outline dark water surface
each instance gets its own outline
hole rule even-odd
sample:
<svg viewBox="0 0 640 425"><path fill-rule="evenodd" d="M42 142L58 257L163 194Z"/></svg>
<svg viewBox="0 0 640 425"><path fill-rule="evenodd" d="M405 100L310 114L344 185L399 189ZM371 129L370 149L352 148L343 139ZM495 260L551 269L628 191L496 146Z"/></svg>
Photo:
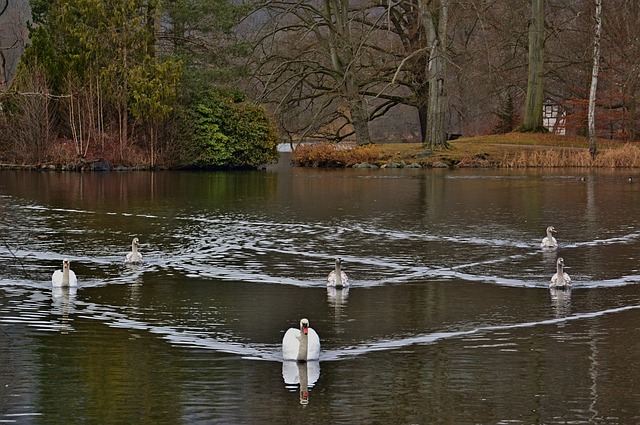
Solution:
<svg viewBox="0 0 640 425"><path fill-rule="evenodd" d="M640 423L640 183L628 183L626 172L600 171L580 181L582 170L524 171L468 170L347 170L293 169L283 165L257 172L147 172L94 174L0 171L0 423L49 424L100 423L153 424L237 423L294 424ZM305 316L321 337L321 361L302 365L281 361L281 338ZM52 291L50 276L68 257L80 283L76 291ZM575 285L570 292L551 292L547 286L558 256L563 256ZM329 292L324 283L336 257L340 255L353 286L347 291ZM145 264L136 268L122 264L134 236L140 237ZM538 248L547 225L555 225L560 246L555 252ZM308 405L300 404L300 386L309 390Z"/></svg>

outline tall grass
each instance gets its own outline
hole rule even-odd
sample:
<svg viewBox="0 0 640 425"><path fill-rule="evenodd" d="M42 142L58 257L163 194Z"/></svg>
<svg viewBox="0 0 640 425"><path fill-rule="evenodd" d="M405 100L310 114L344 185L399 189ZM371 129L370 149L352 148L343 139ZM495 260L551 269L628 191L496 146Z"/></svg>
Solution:
<svg viewBox="0 0 640 425"><path fill-rule="evenodd" d="M606 150L596 157L596 161L600 167L640 167L640 148L636 145L626 144L618 148Z"/></svg>
<svg viewBox="0 0 640 425"><path fill-rule="evenodd" d="M640 167L640 148L634 145L628 144L601 150L593 160L587 149L564 149L560 148L544 150L540 149L531 149L521 150L516 153L505 152L502 159L497 166L508 168L545 167L592 167L613 168Z"/></svg>

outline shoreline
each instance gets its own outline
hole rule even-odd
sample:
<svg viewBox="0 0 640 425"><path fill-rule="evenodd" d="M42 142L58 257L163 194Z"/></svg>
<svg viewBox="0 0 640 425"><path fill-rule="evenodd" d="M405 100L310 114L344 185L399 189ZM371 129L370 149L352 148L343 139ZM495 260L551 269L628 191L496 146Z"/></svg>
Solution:
<svg viewBox="0 0 640 425"><path fill-rule="evenodd" d="M297 145L292 152L280 152L280 163L287 157L290 166L306 168L409 169L433 168L446 169L473 168L501 169L518 168L576 168L589 169L608 168L619 169L640 168L640 143L605 140L597 140L597 155L593 159L589 152L588 141L585 137L544 134L509 133L452 140L449 149L427 149L421 143L392 142L359 146L351 144L319 143ZM0 162L0 170L64 171L83 172L109 172L180 170L206 171L217 170L234 170L230 168L193 168L162 166L151 167L143 163L136 166L113 163L106 158L97 156L90 159L58 158L63 163L47 162L36 164L23 164ZM265 169L272 164L249 169Z"/></svg>

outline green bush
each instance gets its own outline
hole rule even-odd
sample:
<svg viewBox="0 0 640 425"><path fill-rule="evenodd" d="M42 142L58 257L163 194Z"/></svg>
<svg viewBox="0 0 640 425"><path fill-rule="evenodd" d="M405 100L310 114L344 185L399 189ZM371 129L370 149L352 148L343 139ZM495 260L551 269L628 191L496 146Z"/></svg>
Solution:
<svg viewBox="0 0 640 425"><path fill-rule="evenodd" d="M223 93L208 92L199 96L190 111L190 121L193 125L192 154L189 165L207 168L253 168L278 161L278 134L263 107L246 102L242 102L242 96L236 93Z"/></svg>

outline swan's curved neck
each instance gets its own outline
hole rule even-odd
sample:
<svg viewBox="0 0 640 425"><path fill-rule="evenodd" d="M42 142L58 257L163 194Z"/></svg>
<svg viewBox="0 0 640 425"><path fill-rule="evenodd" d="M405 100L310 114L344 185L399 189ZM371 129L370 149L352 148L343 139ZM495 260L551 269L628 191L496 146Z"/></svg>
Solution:
<svg viewBox="0 0 640 425"><path fill-rule="evenodd" d="M299 339L299 347L297 359L299 361L306 361L307 359L308 347L308 334L305 334L302 330Z"/></svg>
<svg viewBox="0 0 640 425"><path fill-rule="evenodd" d="M138 251L136 243L132 243L132 251L133 253L137 253Z"/></svg>
<svg viewBox="0 0 640 425"><path fill-rule="evenodd" d="M336 262L335 267L335 280L336 286L342 286L343 282L342 281L341 271L341 267L339 262Z"/></svg>
<svg viewBox="0 0 640 425"><path fill-rule="evenodd" d="M557 280L558 284L563 284L565 283L563 267L563 264L559 263L557 265Z"/></svg>
<svg viewBox="0 0 640 425"><path fill-rule="evenodd" d="M69 285L69 267L68 265L64 265L63 269L62 284L63 285Z"/></svg>

